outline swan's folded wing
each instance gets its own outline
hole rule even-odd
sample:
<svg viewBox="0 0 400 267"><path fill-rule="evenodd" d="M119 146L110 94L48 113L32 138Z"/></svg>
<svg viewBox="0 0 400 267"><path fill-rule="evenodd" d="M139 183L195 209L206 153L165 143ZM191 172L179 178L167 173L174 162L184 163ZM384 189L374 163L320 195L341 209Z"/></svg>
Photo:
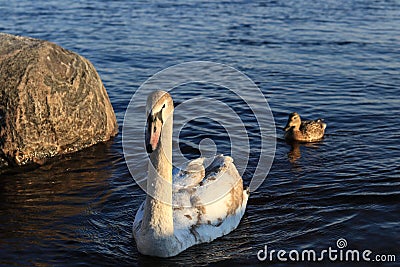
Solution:
<svg viewBox="0 0 400 267"><path fill-rule="evenodd" d="M216 238L229 232L235 228L243 215L247 202L248 192L243 190L243 185L242 180L235 166L231 157L219 155L211 159L204 159L205 169L206 173L204 178L197 186L186 189L182 189L174 193L174 216L175 230L182 230L181 234L182 238L194 238L198 241L204 242L208 242Z"/></svg>
<svg viewBox="0 0 400 267"><path fill-rule="evenodd" d="M232 158L228 156L223 156L222 154L216 156L212 158L198 158L187 163L186 165L179 169L174 169L173 174L173 181L174 191L178 191L185 188L191 188L206 185L207 183L215 181L233 162ZM235 166L232 167L236 170ZM239 174L237 174L239 177L240 178Z"/></svg>
<svg viewBox="0 0 400 267"><path fill-rule="evenodd" d="M173 171L173 190L176 191L187 188L192 188L196 186L204 179L205 173L204 162L204 158L199 158L189 162L187 165L180 169L176 169L175 174Z"/></svg>
<svg viewBox="0 0 400 267"><path fill-rule="evenodd" d="M214 224L218 224L226 217L235 213L237 209L241 207L243 203L243 197L244 193L243 188L243 181L236 168L231 157L228 156L218 155L213 160L206 168L206 173L205 177L198 188L195 196L197 204L196 207L201 205L204 212L201 217L203 222Z"/></svg>

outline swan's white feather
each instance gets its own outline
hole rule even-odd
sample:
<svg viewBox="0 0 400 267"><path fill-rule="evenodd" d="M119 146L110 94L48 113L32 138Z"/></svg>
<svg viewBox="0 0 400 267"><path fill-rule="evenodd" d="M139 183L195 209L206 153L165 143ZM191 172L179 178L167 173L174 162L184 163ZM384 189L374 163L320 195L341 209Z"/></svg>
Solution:
<svg viewBox="0 0 400 267"><path fill-rule="evenodd" d="M238 225L244 213L249 195L248 190L243 190L242 179L233 163L232 157L219 155L213 158L200 158L189 162L185 168L173 172L173 212L174 232L175 238L170 239L177 244L170 244L178 248L176 252L169 256L174 256L189 247L201 243L211 241L234 230ZM139 236L140 229L144 211L144 202L137 212L135 219L133 228L135 236Z"/></svg>

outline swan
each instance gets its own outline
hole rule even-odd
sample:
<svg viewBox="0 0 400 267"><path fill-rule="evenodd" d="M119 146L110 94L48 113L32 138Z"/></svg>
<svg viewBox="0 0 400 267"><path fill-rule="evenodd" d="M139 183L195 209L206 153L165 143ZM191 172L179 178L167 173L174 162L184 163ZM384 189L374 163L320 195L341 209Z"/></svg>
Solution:
<svg viewBox="0 0 400 267"><path fill-rule="evenodd" d="M190 161L184 168L173 171L172 164L172 150L173 116L174 107L171 95L164 91L159 90L152 93L148 96L146 107L147 123L145 138L146 149L149 154L150 161L148 165L146 198L137 211L133 225L133 234L138 250L141 254L160 257L172 257L194 245L211 241L232 231L237 227L245 211L249 194L249 189L243 189L243 182L234 164L232 158L228 156L218 155L212 158L200 158Z"/></svg>
<svg viewBox="0 0 400 267"><path fill-rule="evenodd" d="M317 141L323 138L325 129L327 125L323 121L322 119L307 121L302 121L299 114L294 112L289 115L287 124L284 129L285 133L285 138L287 141L291 141L310 142Z"/></svg>

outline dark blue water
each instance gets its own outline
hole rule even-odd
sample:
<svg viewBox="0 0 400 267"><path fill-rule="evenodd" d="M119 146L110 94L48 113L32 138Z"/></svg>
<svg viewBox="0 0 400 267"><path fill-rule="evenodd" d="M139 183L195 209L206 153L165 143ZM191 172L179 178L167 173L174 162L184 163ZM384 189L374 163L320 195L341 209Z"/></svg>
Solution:
<svg viewBox="0 0 400 267"><path fill-rule="evenodd" d="M191 248L173 259L161 260L139 255L131 233L133 218L145 195L134 181L124 160L121 133L111 141L53 161L37 169L19 171L0 176L0 265L129 265L164 264L258 264L256 253L266 245L273 250L310 249L321 250L335 246L338 238L345 238L350 249L371 250L374 254L394 254L400 262L400 148L400 5L399 1L343 0L310 1L249 1L193 2L164 0L159 2L95 1L0 1L0 31L49 40L86 57L95 65L106 87L121 127L125 112L132 95L143 82L157 72L175 64L195 60L206 60L229 65L245 73L258 85L267 99L274 115L276 126L276 151L274 161L266 180L251 196L246 213L237 230L211 243ZM319 143L292 147L283 141L281 128L285 125L288 113L295 111L310 119L322 117L328 125L326 138ZM243 120L255 151L261 138L253 118L231 92L194 84L172 92L175 102L179 103L198 95L218 97L227 101ZM223 153L230 142L220 137L224 130L212 120L202 119L190 123L181 132L180 148L189 159L198 155L198 145L204 137L213 139ZM253 153L243 180L248 184L257 161L257 153ZM211 107L198 106L199 114Z"/></svg>

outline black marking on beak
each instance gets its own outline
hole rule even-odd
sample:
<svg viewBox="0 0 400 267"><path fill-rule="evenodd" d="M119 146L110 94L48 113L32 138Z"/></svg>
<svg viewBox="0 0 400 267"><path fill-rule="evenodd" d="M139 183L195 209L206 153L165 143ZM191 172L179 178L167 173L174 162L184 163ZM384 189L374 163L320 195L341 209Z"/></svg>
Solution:
<svg viewBox="0 0 400 267"><path fill-rule="evenodd" d="M162 109L158 112L154 114L154 120L152 121L156 121L156 119L158 119L162 122L160 123L163 124L162 111L165 105L164 105Z"/></svg>
<svg viewBox="0 0 400 267"><path fill-rule="evenodd" d="M150 112L147 119L145 135L145 141L146 149L147 153L152 153L153 151L152 147L150 143L151 129L152 121L152 117Z"/></svg>
<svg viewBox="0 0 400 267"><path fill-rule="evenodd" d="M152 115L152 113L150 112L147 119L147 122L145 134L145 144L147 153L152 153L156 148L151 145L151 140L150 140L152 136L157 130L156 122L158 119L161 123L161 125L163 124L162 113L162 108L160 111ZM160 131L160 136L161 134L161 129Z"/></svg>

